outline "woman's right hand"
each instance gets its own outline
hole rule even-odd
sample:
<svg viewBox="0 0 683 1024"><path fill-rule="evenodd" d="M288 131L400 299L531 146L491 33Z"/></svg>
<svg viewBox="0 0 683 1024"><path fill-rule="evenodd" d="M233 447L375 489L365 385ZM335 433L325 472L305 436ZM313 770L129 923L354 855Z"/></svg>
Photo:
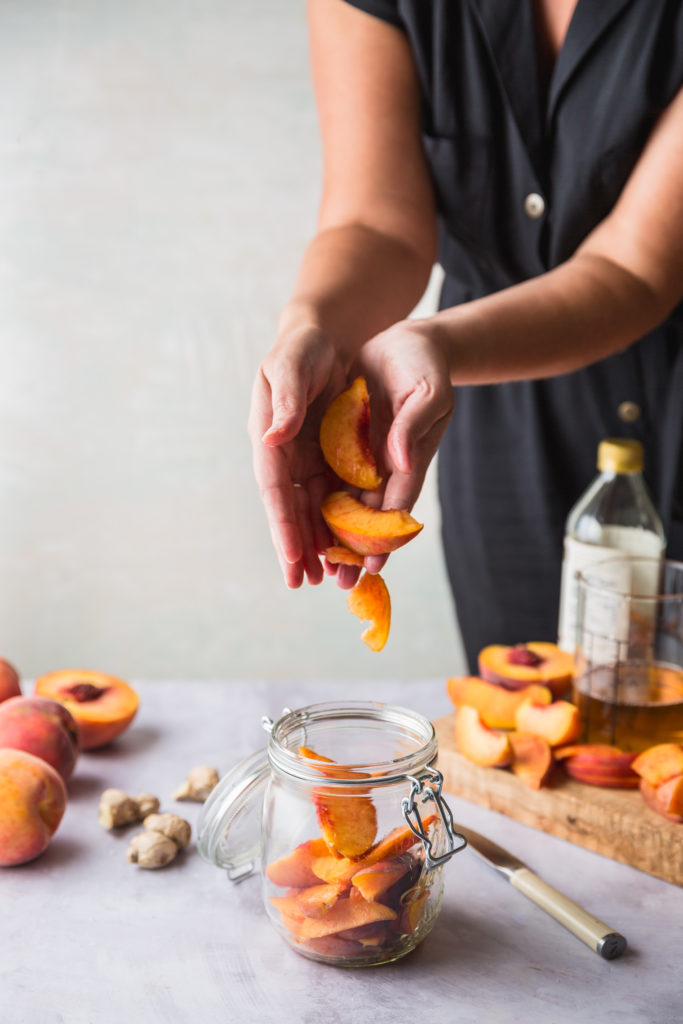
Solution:
<svg viewBox="0 0 683 1024"><path fill-rule="evenodd" d="M309 583L318 585L323 579L324 571L320 556L330 541L329 532L320 512L320 505L329 487L327 470L318 440L320 421L327 405L346 385L346 373L329 335L316 325L285 327L259 369L252 390L249 430L253 451L253 463L273 542L287 586L297 589L306 577Z"/></svg>

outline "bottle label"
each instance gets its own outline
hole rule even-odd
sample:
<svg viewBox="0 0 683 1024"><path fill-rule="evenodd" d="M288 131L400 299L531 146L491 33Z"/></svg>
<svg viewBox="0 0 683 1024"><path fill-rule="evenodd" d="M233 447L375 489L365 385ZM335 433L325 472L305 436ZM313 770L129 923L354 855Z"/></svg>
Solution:
<svg viewBox="0 0 683 1024"><path fill-rule="evenodd" d="M611 544L588 544L569 536L565 537L561 587L558 635L558 646L569 653L574 654L577 638L578 598L577 574L598 562L631 556L659 559L664 552L661 537L646 530L623 527L605 527L603 531L604 540L620 543L618 548ZM638 567L638 579L633 578L632 569L622 563L607 574L607 569L601 571L601 578L608 584L625 593L636 591L642 596L655 593L657 585L657 566ZM590 618L596 634L617 643L626 626L616 620L618 614L614 603L600 598L599 591L586 597L589 604L584 610L584 619Z"/></svg>

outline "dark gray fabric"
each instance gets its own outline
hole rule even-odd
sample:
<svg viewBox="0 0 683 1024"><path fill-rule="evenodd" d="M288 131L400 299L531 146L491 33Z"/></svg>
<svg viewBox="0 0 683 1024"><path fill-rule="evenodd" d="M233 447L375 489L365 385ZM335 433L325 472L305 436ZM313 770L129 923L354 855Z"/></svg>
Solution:
<svg viewBox="0 0 683 1024"><path fill-rule="evenodd" d="M440 305L445 308L536 276L566 260L596 224L611 211L655 121L683 83L683 4L676 0L579 0L545 97L538 85L531 0L346 0L401 27L413 48L422 90L424 141L438 203L441 263L447 272ZM662 325L623 352L577 372L550 379L489 386L456 388L454 415L439 452L439 485L445 558L471 669L482 645L556 639L563 529L567 513L594 476L597 444L606 436L636 437L645 445L646 479L666 525L670 556L683 559L683 306ZM623 401L637 402L643 414L637 422L625 425L616 413ZM524 200L532 192L542 195L546 210L537 220L527 216Z"/></svg>

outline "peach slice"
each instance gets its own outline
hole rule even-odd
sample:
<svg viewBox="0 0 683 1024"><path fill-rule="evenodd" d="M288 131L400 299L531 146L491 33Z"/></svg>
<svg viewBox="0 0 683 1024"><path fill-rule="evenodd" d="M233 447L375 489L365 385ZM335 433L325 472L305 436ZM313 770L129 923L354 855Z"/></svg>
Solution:
<svg viewBox="0 0 683 1024"><path fill-rule="evenodd" d="M361 620L370 621L371 625L363 632L361 638L371 650L378 652L385 646L390 631L391 615L391 604L389 592L383 579L380 574L372 574L365 572L353 588L349 591L347 599L349 610Z"/></svg>
<svg viewBox="0 0 683 1024"><path fill-rule="evenodd" d="M512 760L512 748L507 734L493 730L485 725L477 709L468 705L462 705L456 713L455 726L455 739L457 748L461 754L474 763L488 767L502 767L510 764Z"/></svg>
<svg viewBox="0 0 683 1024"><path fill-rule="evenodd" d="M387 924L383 922L377 922L366 925L363 925L342 931L337 933L338 937L358 942L364 947L376 947L384 945L387 939Z"/></svg>
<svg viewBox="0 0 683 1024"><path fill-rule="evenodd" d="M667 813L679 817L683 816L683 774L672 777L658 787L658 792L661 798L666 801L666 805Z"/></svg>
<svg viewBox="0 0 683 1024"><path fill-rule="evenodd" d="M317 954L324 956L347 959L351 957L357 957L363 954L363 946L360 942L341 937L340 933L327 935L308 939L299 943L303 947Z"/></svg>
<svg viewBox="0 0 683 1024"><path fill-rule="evenodd" d="M329 849L324 839L316 838L305 842L297 846L291 853L272 862L266 868L266 876L275 885L285 888L290 887L300 889L319 884L320 879L313 870L314 859L329 855Z"/></svg>
<svg viewBox="0 0 683 1024"><path fill-rule="evenodd" d="M587 743L575 744L557 748L554 753L555 759L562 762L568 774L577 781L608 788L621 788L632 789L638 787L638 777L633 771L631 766L636 754L631 752L624 751L617 747L608 745Z"/></svg>
<svg viewBox="0 0 683 1024"><path fill-rule="evenodd" d="M376 900L409 872L413 866L414 860L410 855L404 854L391 860L379 861L372 865L364 867L353 875L352 884L361 894L368 901Z"/></svg>
<svg viewBox="0 0 683 1024"><path fill-rule="evenodd" d="M639 784L639 789L642 797L646 805L652 810L671 821L675 823L679 823L683 822L683 810L680 812L668 810L671 802L668 789L671 783L683 778L682 775L659 785L655 786L649 783L642 777Z"/></svg>
<svg viewBox="0 0 683 1024"><path fill-rule="evenodd" d="M390 921L395 920L397 916L396 911L379 902L367 902L359 893L356 899L353 895L339 899L322 918L304 918L298 925L297 934L305 940L339 932L380 921Z"/></svg>
<svg viewBox="0 0 683 1024"><path fill-rule="evenodd" d="M478 658L480 675L485 679L511 689L517 689L533 683L547 686L556 698L562 696L572 684L574 663L573 657L553 643L545 642L532 642L513 646L497 645L489 645L481 650Z"/></svg>
<svg viewBox="0 0 683 1024"><path fill-rule="evenodd" d="M517 690L511 690L476 676L464 676L447 679L447 694L457 709L465 704L475 707L479 712L484 724L492 728L515 729L515 712L518 706L526 700L532 700L539 704L550 704L553 698L550 690L544 686L533 684Z"/></svg>
<svg viewBox="0 0 683 1024"><path fill-rule="evenodd" d="M370 797L363 795L367 790L353 787L340 794L328 788L315 789L311 795L323 837L333 852L351 858L362 856L374 843L377 830L377 817L375 807ZM339 766L331 759L323 756L306 747L298 747L299 754L309 759L335 766L330 769L313 765L323 775L345 779L368 778L367 773Z"/></svg>
<svg viewBox="0 0 683 1024"><path fill-rule="evenodd" d="M332 883L350 884L354 875L365 867L369 867L380 861L390 860L405 853L419 841L408 826L398 826L378 841L360 860L352 860L348 858L341 858L328 854L314 859L312 867L314 872L321 880ZM428 830L437 819L436 813L423 818L423 827Z"/></svg>
<svg viewBox="0 0 683 1024"><path fill-rule="evenodd" d="M569 743L577 739L581 730L580 716L578 708L570 702L562 700L557 700L548 705L541 705L530 702L523 702L515 713L515 723L518 731L540 736L547 740L551 747Z"/></svg>
<svg viewBox="0 0 683 1024"><path fill-rule="evenodd" d="M382 482L370 444L370 400L366 380L359 375L351 385L331 402L322 418L319 436L322 451L327 463L340 479L363 490L376 490Z"/></svg>
<svg viewBox="0 0 683 1024"><path fill-rule="evenodd" d="M330 564L334 564L353 565L362 567L364 563L364 557L361 555L341 545L332 545L325 549L324 554Z"/></svg>
<svg viewBox="0 0 683 1024"><path fill-rule="evenodd" d="M530 788L538 790L549 780L554 761L550 745L544 738L530 734L516 731L509 734L509 740L513 751L512 770L516 777Z"/></svg>
<svg viewBox="0 0 683 1024"><path fill-rule="evenodd" d="M351 550L362 555L376 555L392 552L414 538L424 527L406 511L397 509L379 510L366 505L347 492L336 491L329 494L322 502L321 511L327 524L339 542Z"/></svg>
<svg viewBox="0 0 683 1024"><path fill-rule="evenodd" d="M139 703L138 695L127 683L113 676L94 671L82 670L62 670L43 675L36 680L34 690L36 694L58 701L70 711L79 728L81 749L86 750L98 748L110 743L128 728L136 714Z"/></svg>
<svg viewBox="0 0 683 1024"><path fill-rule="evenodd" d="M402 908L399 923L399 927L400 931L406 934L411 934L416 931L422 919L430 893L429 887L428 888L415 889L409 896L407 893Z"/></svg>
<svg viewBox="0 0 683 1024"><path fill-rule="evenodd" d="M637 755L631 766L636 773L643 778L651 785L656 787L670 778L683 773L683 746L675 743L662 743L651 746Z"/></svg>
<svg viewBox="0 0 683 1024"><path fill-rule="evenodd" d="M318 918L324 916L334 906L345 889L344 885L324 883L309 887L301 891L295 898L296 905L304 917Z"/></svg>

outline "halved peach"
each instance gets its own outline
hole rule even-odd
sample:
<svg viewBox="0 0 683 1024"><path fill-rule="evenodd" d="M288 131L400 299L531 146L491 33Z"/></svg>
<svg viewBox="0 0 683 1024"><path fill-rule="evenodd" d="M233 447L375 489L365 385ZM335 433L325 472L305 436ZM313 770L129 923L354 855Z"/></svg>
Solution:
<svg viewBox="0 0 683 1024"><path fill-rule="evenodd" d="M513 751L512 770L516 777L530 788L538 790L549 780L554 761L550 745L544 738L521 732L514 731L509 734L509 740Z"/></svg>
<svg viewBox="0 0 683 1024"><path fill-rule="evenodd" d="M331 545L325 549L324 554L330 564L354 565L362 567L364 563L364 557L361 555L341 545Z"/></svg>
<svg viewBox="0 0 683 1024"><path fill-rule="evenodd" d="M113 676L90 670L60 670L43 675L36 680L34 690L35 694L58 701L68 709L78 724L81 748L87 750L98 748L110 743L125 731L133 721L139 705L138 695L129 684Z"/></svg>
<svg viewBox="0 0 683 1024"><path fill-rule="evenodd" d="M321 511L326 522L334 535L341 544L361 555L371 555L384 554L393 551L410 541L422 530L423 526L406 511L397 509L381 510L369 507L346 491L336 491L329 494L322 502Z"/></svg>
<svg viewBox="0 0 683 1024"><path fill-rule="evenodd" d="M291 887L299 889L319 884L320 880L313 870L312 866L315 858L329 855L329 848L323 838L316 838L300 844L290 853L269 864L266 868L266 876L273 884L285 888Z"/></svg>
<svg viewBox="0 0 683 1024"><path fill-rule="evenodd" d="M362 621L370 621L370 625L362 634L361 638L370 649L377 652L382 650L388 638L391 620L391 604L389 592L383 579L379 573L373 574L364 572L353 588L349 591L347 599L349 610Z"/></svg>
<svg viewBox="0 0 683 1024"><path fill-rule="evenodd" d="M542 705L527 701L522 703L515 712L515 723L518 731L540 736L547 740L551 747L569 743L577 739L581 730L581 723L578 708L570 702L562 700L557 700L548 705Z"/></svg>
<svg viewBox="0 0 683 1024"><path fill-rule="evenodd" d="M321 448L326 461L340 479L363 490L376 490L382 482L370 444L370 400L365 378L358 376L351 385L331 402L322 418L319 436Z"/></svg>
<svg viewBox="0 0 683 1024"><path fill-rule="evenodd" d="M517 690L511 690L476 676L464 676L448 678L446 686L448 695L456 708L466 704L475 707L479 712L484 724L492 728L511 729L515 727L515 711L524 700L532 700L539 704L550 704L553 698L550 690L544 686L533 684Z"/></svg>
<svg viewBox="0 0 683 1024"><path fill-rule="evenodd" d="M651 746L636 756L631 766L636 773L643 778L651 785L656 787L670 778L683 773L683 746L675 743L662 743Z"/></svg>
<svg viewBox="0 0 683 1024"><path fill-rule="evenodd" d="M671 790L680 790L683 794L683 774L657 786L648 783L644 778L640 778L639 789L644 801L649 808L676 824L683 822L683 797L681 797L679 810L669 808L678 806L678 801L672 805Z"/></svg>
<svg viewBox="0 0 683 1024"><path fill-rule="evenodd" d="M458 751L469 760L479 765L489 767L502 767L511 764L513 754L508 735L494 730L485 725L477 709L469 705L463 705L457 711L455 721L455 740Z"/></svg>
<svg viewBox="0 0 683 1024"><path fill-rule="evenodd" d="M530 642L513 646L499 645L489 645L480 651L478 659L480 675L485 679L511 689L516 689L534 683L547 686L556 698L562 696L572 684L574 661L573 657L553 643L545 642Z"/></svg>

